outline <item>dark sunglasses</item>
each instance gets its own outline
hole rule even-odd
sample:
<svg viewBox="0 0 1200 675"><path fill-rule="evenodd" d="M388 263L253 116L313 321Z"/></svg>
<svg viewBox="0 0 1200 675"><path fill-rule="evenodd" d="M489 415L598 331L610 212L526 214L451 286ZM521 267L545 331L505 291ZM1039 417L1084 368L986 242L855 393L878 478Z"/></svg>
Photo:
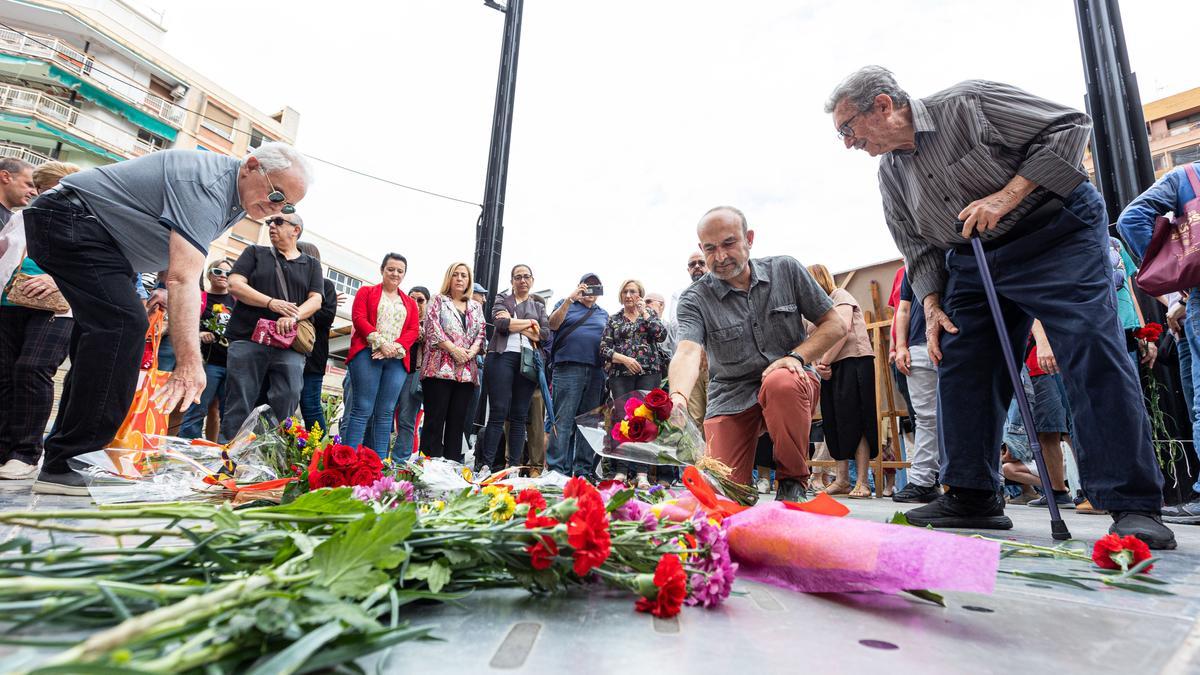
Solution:
<svg viewBox="0 0 1200 675"><path fill-rule="evenodd" d="M286 202L286 197L283 192L274 187L266 171L260 167L262 174L267 181L272 191L268 195L268 200L273 203L285 203L281 210L282 214L291 214L295 213L295 206L289 202Z"/></svg>
<svg viewBox="0 0 1200 675"><path fill-rule="evenodd" d="M418 297L419 298L414 298L415 302L419 304L425 304L427 299Z"/></svg>
<svg viewBox="0 0 1200 675"><path fill-rule="evenodd" d="M209 270L209 274L216 277L227 277L229 274L229 272L221 268L213 268Z"/></svg>
<svg viewBox="0 0 1200 675"><path fill-rule="evenodd" d="M700 259L696 261L692 261L687 264L687 268L690 269L700 267L704 267L706 263Z"/></svg>
<svg viewBox="0 0 1200 675"><path fill-rule="evenodd" d="M297 227L299 226L295 223L291 222L279 216L274 217L270 218L265 221L268 226L274 226L281 227L285 225Z"/></svg>

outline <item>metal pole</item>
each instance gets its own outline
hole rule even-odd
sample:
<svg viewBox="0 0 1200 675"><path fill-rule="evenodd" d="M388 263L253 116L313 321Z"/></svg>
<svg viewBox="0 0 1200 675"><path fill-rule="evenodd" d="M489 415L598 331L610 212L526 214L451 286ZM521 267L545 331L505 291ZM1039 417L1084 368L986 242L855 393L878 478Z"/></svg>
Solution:
<svg viewBox="0 0 1200 675"><path fill-rule="evenodd" d="M506 5L485 1L485 5L505 13L505 22L493 117L483 209L477 227L475 259L475 279L489 289L486 305L489 312L497 290L503 239L503 219L513 112L523 4L523 0L509 0Z"/></svg>

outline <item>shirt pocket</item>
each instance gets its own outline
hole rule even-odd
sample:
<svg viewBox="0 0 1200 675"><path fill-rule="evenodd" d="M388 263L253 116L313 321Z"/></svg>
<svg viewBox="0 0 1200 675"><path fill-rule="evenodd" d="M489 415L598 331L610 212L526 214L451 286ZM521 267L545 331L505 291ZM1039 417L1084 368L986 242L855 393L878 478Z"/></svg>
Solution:
<svg viewBox="0 0 1200 675"><path fill-rule="evenodd" d="M768 311L769 332L773 339L778 339L782 342L780 346L787 350L793 349L805 339L806 331L800 314L798 305L789 303L773 307Z"/></svg>
<svg viewBox="0 0 1200 675"><path fill-rule="evenodd" d="M1000 190L1012 177L1012 173L995 158L988 147L980 145L974 148L948 166L947 170L954 182L960 189L960 197L965 201L957 208L964 208L970 202L990 195Z"/></svg>
<svg viewBox="0 0 1200 675"><path fill-rule="evenodd" d="M744 341L745 327L740 324L730 326L715 328L708 332L708 346L716 361L723 363L732 364L744 359Z"/></svg>

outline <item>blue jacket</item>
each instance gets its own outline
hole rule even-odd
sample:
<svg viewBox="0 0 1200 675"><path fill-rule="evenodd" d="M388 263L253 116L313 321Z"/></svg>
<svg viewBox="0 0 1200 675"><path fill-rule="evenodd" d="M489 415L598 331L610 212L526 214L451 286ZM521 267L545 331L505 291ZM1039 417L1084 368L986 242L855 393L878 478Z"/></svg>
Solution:
<svg viewBox="0 0 1200 675"><path fill-rule="evenodd" d="M1122 211L1117 223L1118 231L1135 252L1139 258L1143 257L1151 239L1156 218L1169 212L1180 214L1185 203L1196 197L1187 176L1184 165L1174 168L1143 193L1135 199ZM1200 162L1191 164L1200 176Z"/></svg>

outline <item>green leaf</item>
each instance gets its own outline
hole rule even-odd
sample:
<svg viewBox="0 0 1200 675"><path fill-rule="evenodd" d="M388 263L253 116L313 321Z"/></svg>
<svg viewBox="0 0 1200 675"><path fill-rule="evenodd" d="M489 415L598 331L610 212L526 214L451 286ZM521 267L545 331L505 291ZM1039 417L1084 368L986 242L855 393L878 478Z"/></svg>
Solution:
<svg viewBox="0 0 1200 675"><path fill-rule="evenodd" d="M20 549L23 553L28 554L32 549L32 544L31 540L25 537L16 537L8 541L0 543L0 553L7 552L16 549Z"/></svg>
<svg viewBox="0 0 1200 675"><path fill-rule="evenodd" d="M311 656L318 651L327 643L333 640L343 633L344 629L340 621L334 620L308 633L285 649L279 652L269 659L256 665L247 675L289 675L297 671L304 666Z"/></svg>
<svg viewBox="0 0 1200 675"><path fill-rule="evenodd" d="M275 513L283 513L297 515L307 515L312 514L325 515L369 513L373 510L368 504L353 497L351 488L347 487L330 489L323 489L305 493L290 503L266 508L260 510Z"/></svg>
<svg viewBox="0 0 1200 675"><path fill-rule="evenodd" d="M946 607L945 597L933 591L921 589L906 589L903 592L914 596L921 599L929 601L942 607Z"/></svg>
<svg viewBox="0 0 1200 675"><path fill-rule="evenodd" d="M1160 595L1175 595L1174 593L1162 589L1130 582L1125 582L1113 580L1106 578L1102 581L1107 585L1127 590L1145 594Z"/></svg>
<svg viewBox="0 0 1200 675"><path fill-rule="evenodd" d="M362 608L355 604L337 601L311 605L307 607L308 611L302 619L303 624L324 624L330 621L337 620L350 627L364 633L371 633L383 630L382 626Z"/></svg>
<svg viewBox="0 0 1200 675"><path fill-rule="evenodd" d="M434 627L430 626L414 628L404 625L396 629L365 636L357 636L339 641L337 646L313 654L297 673L301 675L325 670L339 664L346 663L405 641L426 637Z"/></svg>
<svg viewBox="0 0 1200 675"><path fill-rule="evenodd" d="M30 671L30 675L122 675L143 674L148 675L149 671L123 667L94 664L77 664L49 666Z"/></svg>
<svg viewBox="0 0 1200 675"><path fill-rule="evenodd" d="M419 563L410 565L405 575L405 580L426 580L431 593L438 593L451 578L450 568L440 560L429 563Z"/></svg>
<svg viewBox="0 0 1200 675"><path fill-rule="evenodd" d="M217 508L212 520L218 529L227 530L238 530L240 526L241 520L240 516L234 511L229 503L227 501Z"/></svg>
<svg viewBox="0 0 1200 675"><path fill-rule="evenodd" d="M911 525L904 512L896 511L888 522L889 524L902 525L907 526Z"/></svg>
<svg viewBox="0 0 1200 675"><path fill-rule="evenodd" d="M607 512L612 513L632 499L635 495L635 490L627 488L616 492L610 499L606 507Z"/></svg>
<svg viewBox="0 0 1200 675"><path fill-rule="evenodd" d="M1130 576L1142 573L1147 568L1159 560L1159 558L1151 557L1135 565L1125 572L1123 576Z"/></svg>
<svg viewBox="0 0 1200 675"><path fill-rule="evenodd" d="M1009 571L1004 570L1000 571L1015 576L1034 579L1056 583L1084 590L1093 591L1096 590L1070 577L1056 574L1040 572Z"/></svg>
<svg viewBox="0 0 1200 675"><path fill-rule="evenodd" d="M313 583L327 588L339 596L364 597L387 579L379 570L393 569L406 558L405 551L394 548L409 535L416 521L415 508L410 505L402 505L396 509L378 515L371 513L344 526L328 539L314 549L309 567L319 573ZM302 498L293 504L300 504Z"/></svg>
<svg viewBox="0 0 1200 675"><path fill-rule="evenodd" d="M452 568L466 563L472 562L475 558L469 553L458 549L450 548L446 548L441 551Z"/></svg>

